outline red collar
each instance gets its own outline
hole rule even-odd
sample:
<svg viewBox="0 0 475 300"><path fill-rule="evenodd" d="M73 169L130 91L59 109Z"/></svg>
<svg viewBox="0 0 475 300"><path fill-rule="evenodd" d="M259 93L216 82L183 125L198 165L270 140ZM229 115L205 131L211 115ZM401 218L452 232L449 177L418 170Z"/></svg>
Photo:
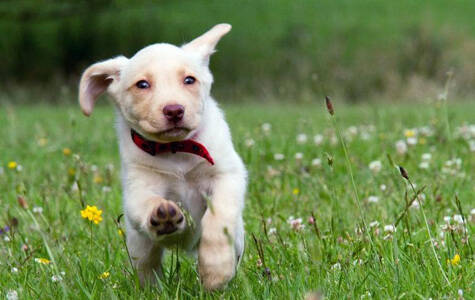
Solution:
<svg viewBox="0 0 475 300"><path fill-rule="evenodd" d="M180 152L184 152L194 154L200 156L204 158L210 163L214 166L214 161L205 147L201 144L195 141L191 140L187 140L175 142L165 143L160 143L152 141L149 141L132 129L131 132L131 136L134 143L142 150L153 156L157 154L170 152L173 153Z"/></svg>

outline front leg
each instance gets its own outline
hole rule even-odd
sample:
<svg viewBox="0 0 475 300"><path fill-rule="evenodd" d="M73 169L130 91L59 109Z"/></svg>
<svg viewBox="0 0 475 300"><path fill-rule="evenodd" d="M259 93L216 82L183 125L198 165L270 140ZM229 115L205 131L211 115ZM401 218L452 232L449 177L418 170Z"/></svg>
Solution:
<svg viewBox="0 0 475 300"><path fill-rule="evenodd" d="M234 277L237 265L242 255L244 247L244 231L242 217L242 212L244 201L246 181L245 173L243 171L230 174L225 174L218 176L214 183L211 201L201 221L202 231L198 254L199 266L199 273L204 286L207 290L212 290L221 288L230 280Z"/></svg>
<svg viewBox="0 0 475 300"><path fill-rule="evenodd" d="M133 264L137 271L142 285L147 281L153 282L156 274L161 275L161 258L163 251L160 242L170 236L184 231L186 224L184 216L180 208L174 202L166 200L162 196L166 191L166 179L160 175L146 170L133 168L129 168L125 171L124 182L124 203L127 231L127 244Z"/></svg>

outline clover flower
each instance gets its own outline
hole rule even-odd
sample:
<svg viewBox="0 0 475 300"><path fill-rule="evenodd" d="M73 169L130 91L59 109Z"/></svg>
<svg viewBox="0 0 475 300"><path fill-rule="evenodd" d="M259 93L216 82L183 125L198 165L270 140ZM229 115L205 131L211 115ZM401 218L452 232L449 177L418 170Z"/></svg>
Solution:
<svg viewBox="0 0 475 300"><path fill-rule="evenodd" d="M369 167L369 168L373 173L377 173L381 171L382 167L382 165L381 161L378 160L370 162Z"/></svg>
<svg viewBox="0 0 475 300"><path fill-rule="evenodd" d="M82 218L87 219L97 225L98 224L103 220L101 214L102 214L102 210L100 210L95 206L91 206L87 205L87 207L83 210L80 211Z"/></svg>

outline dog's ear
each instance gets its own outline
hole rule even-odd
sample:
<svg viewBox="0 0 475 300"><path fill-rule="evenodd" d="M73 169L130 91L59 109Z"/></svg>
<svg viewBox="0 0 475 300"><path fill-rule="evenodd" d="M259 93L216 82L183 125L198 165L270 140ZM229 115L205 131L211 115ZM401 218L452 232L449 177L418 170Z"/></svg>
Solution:
<svg viewBox="0 0 475 300"><path fill-rule="evenodd" d="M79 88L79 102L84 115L89 116L92 112L96 99L109 88L112 83L116 83L120 78L120 73L122 68L128 61L127 57L120 56L108 60L96 63L86 69L81 78Z"/></svg>
<svg viewBox="0 0 475 300"><path fill-rule="evenodd" d="M221 38L231 30L232 26L229 24L223 24L225 23L216 25L208 31L202 35L197 38L186 44L182 48L186 51L192 51L199 54L202 58L205 65L209 64L209 56L215 52L215 47Z"/></svg>

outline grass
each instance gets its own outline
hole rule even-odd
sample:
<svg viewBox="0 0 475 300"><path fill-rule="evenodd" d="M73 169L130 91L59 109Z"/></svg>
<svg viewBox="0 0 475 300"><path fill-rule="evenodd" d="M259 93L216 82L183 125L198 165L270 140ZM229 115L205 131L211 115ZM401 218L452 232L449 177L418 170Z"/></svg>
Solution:
<svg viewBox="0 0 475 300"><path fill-rule="evenodd" d="M0 290L3 296L14 289L21 299L91 298L96 299L134 298L277 299L301 299L312 291L330 298L460 298L460 289L466 299L475 298L475 268L473 249L475 241L470 234L475 228L475 216L470 214L473 208L475 155L469 148L470 140L475 140L475 132L460 134L462 125L473 118L475 107L473 103L448 103L447 112L437 103L395 105L353 106L335 105L335 123L331 120L322 103L295 106L243 104L226 106L227 118L232 128L235 146L246 163L250 176L245 212L246 232L246 252L237 276L224 291L207 293L201 288L193 259L175 250L170 251L165 262L165 277L157 287L139 288L128 259L122 236L118 234L118 217L121 213L121 193L119 181L119 156L113 127L114 119L111 107L99 107L90 119L83 117L77 107L69 106L4 106L0 111L0 163L3 171L0 177L0 227L11 225L11 231L0 235ZM103 210L103 221L96 225L88 223L79 215L85 204L94 205ZM406 140L405 129L417 128L415 134L417 145L409 146L406 154L397 154L395 141ZM394 163L404 167L415 186L413 190L390 161L388 155ZM423 153L431 153L427 169L420 168ZM338 127L348 150L346 156L333 125ZM372 161L381 161L381 171L367 167ZM318 146L312 141L315 134L323 135L323 142ZM424 194L425 200L414 200L414 193ZM47 258L50 264L37 263L36 258ZM399 220L393 233L384 226L394 224ZM264 122L272 126L267 133L261 128ZM466 225L459 223L454 215L462 215ZM355 190L348 171L349 165L353 171ZM275 154L284 154L284 159L276 161ZM8 168L11 161L22 167ZM444 216L452 216L448 227ZM295 159L296 153L302 153L302 159ZM450 139L447 130L450 123Z"/></svg>

